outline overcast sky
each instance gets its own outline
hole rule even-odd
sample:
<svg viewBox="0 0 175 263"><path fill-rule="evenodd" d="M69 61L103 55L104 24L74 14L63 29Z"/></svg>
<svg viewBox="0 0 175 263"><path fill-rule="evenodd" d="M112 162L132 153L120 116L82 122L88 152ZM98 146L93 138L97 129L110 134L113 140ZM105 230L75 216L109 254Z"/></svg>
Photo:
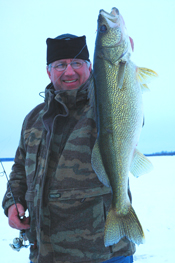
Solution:
<svg viewBox="0 0 175 263"><path fill-rule="evenodd" d="M145 114L145 126L140 137L139 148L143 153L148 153L164 151L175 151L175 86L174 82L175 74L175 67L174 63L175 59L175 0L124 0L120 1L104 0L90 0L86 1L80 0L69 1L49 0L32 0L28 1L20 0L0 0L0 16L1 20L0 37L0 68L1 77L0 100L0 158L9 157L14 157L19 140L20 132L23 120L26 114L34 107L38 104L43 102L43 98L39 96L39 92L44 90L49 81L46 71L46 39L49 37L53 38L64 33L70 33L78 35L86 35L91 60L93 61L93 57L97 24L97 19L100 8L110 12L112 7L117 7L124 18L129 34L134 40L135 49L131 58L137 66L146 67L154 70L158 73L159 78L155 80L149 85L151 92L143 94Z"/></svg>

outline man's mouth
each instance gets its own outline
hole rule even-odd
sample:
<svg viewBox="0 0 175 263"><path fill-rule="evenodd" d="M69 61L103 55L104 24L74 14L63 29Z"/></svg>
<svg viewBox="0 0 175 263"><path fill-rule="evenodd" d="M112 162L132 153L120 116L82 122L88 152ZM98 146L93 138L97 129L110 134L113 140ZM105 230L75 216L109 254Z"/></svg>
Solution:
<svg viewBox="0 0 175 263"><path fill-rule="evenodd" d="M72 83L77 81L77 79L73 79L75 80L63 80L63 82L68 83Z"/></svg>

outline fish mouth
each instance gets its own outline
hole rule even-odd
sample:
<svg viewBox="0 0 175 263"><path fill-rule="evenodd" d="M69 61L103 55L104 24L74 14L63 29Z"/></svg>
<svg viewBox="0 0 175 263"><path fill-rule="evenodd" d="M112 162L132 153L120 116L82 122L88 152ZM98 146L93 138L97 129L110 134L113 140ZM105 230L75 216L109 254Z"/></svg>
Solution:
<svg viewBox="0 0 175 263"><path fill-rule="evenodd" d="M105 18L107 22L110 27L114 27L118 26L118 22L120 14L118 9L114 7L113 7L110 13L106 12L105 10L101 9L99 13Z"/></svg>
<svg viewBox="0 0 175 263"><path fill-rule="evenodd" d="M99 11L99 15L105 19L106 23L106 25L110 28L114 28L112 29L119 28L121 32L121 36L120 40L115 44L118 45L122 42L122 41L124 38L128 38L129 37L127 31L124 20L118 9L115 7L114 6L111 10L111 12L109 13L102 9ZM133 44L131 45L133 46ZM133 47L131 48L133 49Z"/></svg>

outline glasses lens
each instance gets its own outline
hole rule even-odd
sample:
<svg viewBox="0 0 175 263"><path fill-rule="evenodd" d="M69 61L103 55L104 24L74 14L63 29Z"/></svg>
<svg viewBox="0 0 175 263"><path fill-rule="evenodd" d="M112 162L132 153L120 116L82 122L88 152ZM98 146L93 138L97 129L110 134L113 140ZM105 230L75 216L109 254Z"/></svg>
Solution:
<svg viewBox="0 0 175 263"><path fill-rule="evenodd" d="M60 63L54 66L55 70L60 71L62 71L66 69L67 65L66 63Z"/></svg>
<svg viewBox="0 0 175 263"><path fill-rule="evenodd" d="M77 69L81 67L82 67L83 63L83 62L78 61L74 61L70 63L73 69Z"/></svg>

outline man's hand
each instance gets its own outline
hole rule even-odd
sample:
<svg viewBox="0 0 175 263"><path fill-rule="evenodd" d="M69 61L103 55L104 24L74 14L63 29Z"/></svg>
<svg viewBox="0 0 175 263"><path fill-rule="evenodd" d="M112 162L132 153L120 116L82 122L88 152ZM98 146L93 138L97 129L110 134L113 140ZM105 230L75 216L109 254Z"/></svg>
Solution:
<svg viewBox="0 0 175 263"><path fill-rule="evenodd" d="M16 206L14 203L13 205L9 207L8 212L8 220L9 224L11 227L19 230L28 229L30 228L29 221L29 217L25 217L25 213L24 208L21 204L17 203L17 207L19 212L19 215L18 214L16 207ZM23 217L23 219L20 219L19 216Z"/></svg>

